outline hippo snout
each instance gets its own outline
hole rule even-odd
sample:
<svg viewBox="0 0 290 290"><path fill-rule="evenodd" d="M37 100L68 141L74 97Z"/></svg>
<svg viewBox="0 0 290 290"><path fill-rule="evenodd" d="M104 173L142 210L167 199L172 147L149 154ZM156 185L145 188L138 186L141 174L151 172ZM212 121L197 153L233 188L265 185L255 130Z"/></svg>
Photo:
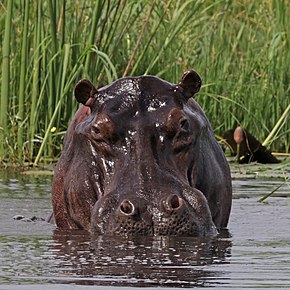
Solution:
<svg viewBox="0 0 290 290"><path fill-rule="evenodd" d="M139 199L132 197L120 198L120 201L116 200L116 195L113 194L105 196L96 203L93 209L91 223L91 230L94 235L104 234L113 235L151 235L192 236L203 236L216 234L216 229L213 223L210 211L207 205L197 203L192 207L187 200L178 194L171 193L162 197L156 201L150 201L139 198ZM203 214L200 214L199 209L202 209ZM201 202L206 201L203 198Z"/></svg>
<svg viewBox="0 0 290 290"><path fill-rule="evenodd" d="M153 235L153 229L152 218L146 208L144 201L133 198L120 198L121 201L116 200L116 195L111 194L104 197L97 202L93 208L91 220L91 230L94 235L104 234L113 235Z"/></svg>

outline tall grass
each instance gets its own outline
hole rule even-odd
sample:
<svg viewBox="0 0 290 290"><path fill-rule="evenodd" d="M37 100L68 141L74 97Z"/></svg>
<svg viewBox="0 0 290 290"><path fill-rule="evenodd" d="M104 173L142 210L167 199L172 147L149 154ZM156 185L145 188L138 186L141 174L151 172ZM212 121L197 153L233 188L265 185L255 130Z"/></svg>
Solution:
<svg viewBox="0 0 290 290"><path fill-rule="evenodd" d="M21 54L20 59L21 57L20 66L19 86L19 90L18 97L19 95L18 106L18 117L19 123L17 135L17 143L19 148L23 148L23 144L24 140L23 141L24 134L23 127L22 123L24 119L24 110L25 88L26 75L27 65L27 53L28 27L29 5L29 1L25 1L24 5L24 9L23 30L21 40L22 41L21 46ZM22 158L22 151L18 149L18 159L21 160Z"/></svg>
<svg viewBox="0 0 290 290"><path fill-rule="evenodd" d="M72 94L75 83L81 78L85 77L90 79L99 87L125 75L153 74L173 82L178 82L184 71L192 67L199 72L203 80L203 87L197 99L206 112L217 134L238 125L245 127L274 150L281 150L289 152L290 140L289 107L289 69L290 65L289 42L289 3L285 0L250 1L246 0L231 1L195 0L177 1L97 0L59 1L5 0L0 7L0 63L1 67L0 138L0 160L19 163L28 162L36 164L57 158L62 147L62 140L68 124L77 108Z"/></svg>
<svg viewBox="0 0 290 290"><path fill-rule="evenodd" d="M8 1L5 22L5 28L2 34L4 34L2 48L2 62L1 85L1 100L0 105L1 103L0 110L0 159L4 154L5 148L6 138L8 134L8 119L7 117L8 105L10 94L9 88L10 68L10 41L11 33L12 11L13 6L12 1ZM5 19L1 19L3 23Z"/></svg>

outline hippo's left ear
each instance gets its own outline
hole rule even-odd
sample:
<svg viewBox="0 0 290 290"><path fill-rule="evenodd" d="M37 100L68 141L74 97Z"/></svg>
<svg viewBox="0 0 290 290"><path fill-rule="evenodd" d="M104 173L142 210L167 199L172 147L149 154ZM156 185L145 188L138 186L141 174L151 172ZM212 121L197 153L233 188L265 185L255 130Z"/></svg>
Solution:
<svg viewBox="0 0 290 290"><path fill-rule="evenodd" d="M195 71L191 70L184 73L182 78L178 85L181 89L182 87L182 91L186 99L188 99L198 92L200 89L202 82L200 77Z"/></svg>
<svg viewBox="0 0 290 290"><path fill-rule="evenodd" d="M93 99L95 98L95 94L97 93L97 89L94 86L89 80L83 79L84 80L80 80L77 84L74 91L75 97L78 102L83 104L83 105L91 107Z"/></svg>

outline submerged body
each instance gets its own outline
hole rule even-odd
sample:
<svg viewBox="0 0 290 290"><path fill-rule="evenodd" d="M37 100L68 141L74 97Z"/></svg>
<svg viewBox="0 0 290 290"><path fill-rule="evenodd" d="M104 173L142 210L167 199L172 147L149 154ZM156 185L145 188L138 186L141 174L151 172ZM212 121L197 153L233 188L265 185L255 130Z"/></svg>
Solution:
<svg viewBox="0 0 290 290"><path fill-rule="evenodd" d="M53 181L52 200L56 225L61 228L90 230L94 234L110 234L177 235L200 236L215 234L216 230L227 226L231 208L232 189L229 167L222 151L215 138L208 120L200 107L192 97L200 89L201 81L197 73L190 71L185 73L178 86L152 76L130 77L120 79L109 85L98 90L87 80L80 81L75 88L76 99L83 105L76 114L68 129L62 154L57 164Z"/></svg>

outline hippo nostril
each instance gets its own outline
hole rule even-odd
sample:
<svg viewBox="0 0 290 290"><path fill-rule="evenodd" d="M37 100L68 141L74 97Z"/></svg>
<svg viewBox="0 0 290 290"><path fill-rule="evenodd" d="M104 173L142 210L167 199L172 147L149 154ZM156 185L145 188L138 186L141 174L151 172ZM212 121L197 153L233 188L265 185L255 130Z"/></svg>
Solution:
<svg viewBox="0 0 290 290"><path fill-rule="evenodd" d="M172 194L165 200L164 205L165 209L170 211L172 210L176 210L180 208L184 203L183 199L178 196L179 195L173 194Z"/></svg>
<svg viewBox="0 0 290 290"><path fill-rule="evenodd" d="M134 215L135 211L135 205L134 207L133 203L128 200L123 200L121 204L120 205L120 210L123 214L128 215Z"/></svg>
<svg viewBox="0 0 290 290"><path fill-rule="evenodd" d="M170 198L169 203L173 209L178 208L180 206L179 201L179 199L177 195L174 195Z"/></svg>

